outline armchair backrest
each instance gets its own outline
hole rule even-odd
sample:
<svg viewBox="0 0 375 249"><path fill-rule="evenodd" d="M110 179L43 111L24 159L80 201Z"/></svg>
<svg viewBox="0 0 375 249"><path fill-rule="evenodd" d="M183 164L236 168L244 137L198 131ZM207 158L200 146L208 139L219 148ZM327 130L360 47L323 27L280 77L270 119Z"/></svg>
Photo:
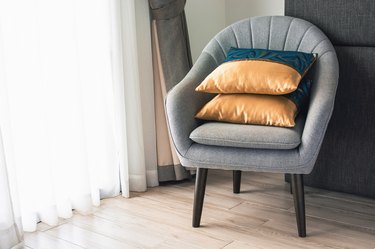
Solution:
<svg viewBox="0 0 375 249"><path fill-rule="evenodd" d="M216 35L207 45L185 78L168 93L166 100L167 117L172 139L181 158L186 154L193 143L189 135L201 122L194 117L198 110L214 96L210 94L199 93L194 90L210 72L223 62L230 47L253 48L310 52L317 53L318 58L309 74L313 80L309 107L303 132L300 146L296 149L299 157L299 163L298 167L303 168L304 173L310 173L315 163L329 121L333 110L334 103L338 80L338 63L335 51L330 41L319 29L310 23L301 19L284 16L275 16L273 17L255 17L246 19L233 24Z"/></svg>
<svg viewBox="0 0 375 249"><path fill-rule="evenodd" d="M300 147L300 151L301 157L310 161L315 161L317 156L329 121L333 110L334 102L338 81L338 63L335 50L327 36L321 30L311 23L301 19L285 16L267 16L263 17L255 17L242 20L229 26L216 35L207 45L203 51L201 57L205 59L206 54L210 55L218 67L224 60L230 47L249 48L257 48L279 50L308 52L317 54L318 58L313 68L310 73L313 82L311 91L310 104L305 126ZM199 57L197 63L200 67Z"/></svg>
<svg viewBox="0 0 375 249"><path fill-rule="evenodd" d="M334 51L333 46L324 33L314 25L301 19L285 16L266 16L262 17L255 17L242 20L229 26L217 34L208 44L203 51L212 55L218 64L222 63L230 47L249 48L255 48L279 50L294 51L298 51L312 53L316 53L320 56L329 51Z"/></svg>

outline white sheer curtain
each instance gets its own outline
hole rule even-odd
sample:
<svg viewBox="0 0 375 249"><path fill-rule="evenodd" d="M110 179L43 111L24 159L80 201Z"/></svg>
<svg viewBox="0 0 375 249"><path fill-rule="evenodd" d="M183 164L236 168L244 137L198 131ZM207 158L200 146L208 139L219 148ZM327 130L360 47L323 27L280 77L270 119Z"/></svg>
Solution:
<svg viewBox="0 0 375 249"><path fill-rule="evenodd" d="M120 24L121 35L116 40L120 42L116 47L122 51L116 51L113 55L123 55L117 60L122 60L123 70L123 74L125 84L119 84L125 88L116 92L126 92L120 96L125 96L124 104L119 106L125 106L125 118L121 119L126 121L126 136L127 148L128 175L130 191L142 191L146 190L146 186L155 186L159 185L158 178L156 147L155 114L154 103L154 94L150 22L148 0L123 0L115 2L114 8L117 14L118 20L114 22Z"/></svg>
<svg viewBox="0 0 375 249"><path fill-rule="evenodd" d="M153 120L152 115L143 115L153 109L153 99L140 91L153 81L142 82L152 73L151 61L142 64L138 57L151 57L151 48L140 48L138 44L150 44L147 36L140 37L137 28L148 21L147 0L0 0L0 46L3 71L0 84L0 124L3 131L4 153L7 161L10 189L13 198L18 193L20 212L24 231L35 231L38 220L53 226L58 223L58 217L69 218L73 209L82 213L89 213L93 205L99 205L101 198L116 196L122 192L123 197L129 197L129 191L145 191L146 187L158 185L153 143L154 130L147 120ZM137 20L141 17L147 17L146 22Z"/></svg>
<svg viewBox="0 0 375 249"><path fill-rule="evenodd" d="M3 144L0 130L0 204L0 249L15 248L20 248L23 246L22 239L23 239L22 232L22 227L20 217L14 208L10 190L6 165L4 154Z"/></svg>
<svg viewBox="0 0 375 249"><path fill-rule="evenodd" d="M2 132L0 127L0 249L19 248L23 247L23 234L21 221L21 217L16 200L15 188L11 189L9 184L11 176L8 172L5 156L5 152L3 144ZM4 59L2 23L3 19L0 17L0 111L0 118L1 124L6 113L7 109L4 104L7 104L6 95L1 93L6 89L3 88L5 81L5 68Z"/></svg>

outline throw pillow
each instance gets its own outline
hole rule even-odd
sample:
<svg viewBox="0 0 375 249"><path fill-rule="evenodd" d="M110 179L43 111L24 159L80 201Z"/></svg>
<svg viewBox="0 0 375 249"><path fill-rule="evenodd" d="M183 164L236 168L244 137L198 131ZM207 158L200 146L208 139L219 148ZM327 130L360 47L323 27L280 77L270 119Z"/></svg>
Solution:
<svg viewBox="0 0 375 249"><path fill-rule="evenodd" d="M307 101L309 94L311 83L311 81L307 79L303 79L297 90L289 94L276 96L255 94L219 94L210 101L197 113L196 118L207 120L222 121L234 123L264 125L288 127L295 127L295 117Z"/></svg>
<svg viewBox="0 0 375 249"><path fill-rule="evenodd" d="M196 88L196 91L212 93L250 93L259 94L280 95L290 93L296 90L301 80L308 70L313 64L316 58L314 54L292 51L282 51L258 49L231 48L224 62L205 78L203 82Z"/></svg>

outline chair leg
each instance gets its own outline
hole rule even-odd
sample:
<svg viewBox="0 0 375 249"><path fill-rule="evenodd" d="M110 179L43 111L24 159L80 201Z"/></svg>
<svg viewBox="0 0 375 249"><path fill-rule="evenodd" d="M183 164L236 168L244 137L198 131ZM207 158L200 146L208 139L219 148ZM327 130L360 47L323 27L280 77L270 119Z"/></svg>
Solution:
<svg viewBox="0 0 375 249"><path fill-rule="evenodd" d="M233 193L240 193L241 177L241 173L243 173L239 170L233 170Z"/></svg>
<svg viewBox="0 0 375 249"><path fill-rule="evenodd" d="M204 168L197 168L196 177L195 187L194 198L193 211L193 215L192 226L195 227L199 227L201 218L202 211L204 199L206 185L207 175L208 169Z"/></svg>
<svg viewBox="0 0 375 249"><path fill-rule="evenodd" d="M303 175L299 174L291 174L291 181L293 194L294 202L296 217L298 232L299 237L306 237L306 227L305 210L304 189L303 179Z"/></svg>
<svg viewBox="0 0 375 249"><path fill-rule="evenodd" d="M290 187L289 185L290 189L290 194L293 194L292 183L292 182L289 183Z"/></svg>
<svg viewBox="0 0 375 249"><path fill-rule="evenodd" d="M293 194L292 185L291 174L285 174L285 177L288 178L289 178L289 184L290 190L290 194Z"/></svg>

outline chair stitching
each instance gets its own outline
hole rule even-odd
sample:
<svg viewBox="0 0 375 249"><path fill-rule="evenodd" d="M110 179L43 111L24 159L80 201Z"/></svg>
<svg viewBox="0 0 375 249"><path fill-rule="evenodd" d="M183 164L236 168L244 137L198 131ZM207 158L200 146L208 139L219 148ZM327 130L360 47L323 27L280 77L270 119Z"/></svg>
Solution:
<svg viewBox="0 0 375 249"><path fill-rule="evenodd" d="M267 49L269 49L270 44L271 34L272 24L273 16L271 16L269 24L269 31L268 42Z"/></svg>
<svg viewBox="0 0 375 249"><path fill-rule="evenodd" d="M219 64L215 57L210 53L206 51L201 52L204 53L208 55L214 60L217 65L219 65Z"/></svg>
<svg viewBox="0 0 375 249"><path fill-rule="evenodd" d="M311 53L316 49L314 48L316 48L323 42L329 40L327 39L328 38L324 39L319 42L312 48Z"/></svg>
<svg viewBox="0 0 375 249"><path fill-rule="evenodd" d="M291 25L295 20L295 18L294 18L290 21L286 36L284 43L283 50L285 50L286 44L289 34L291 26Z"/></svg>
<svg viewBox="0 0 375 249"><path fill-rule="evenodd" d="M237 47L239 47L239 41L237 36L233 28L233 26L230 26L235 38Z"/></svg>
<svg viewBox="0 0 375 249"><path fill-rule="evenodd" d="M226 54L226 53L224 49L221 44L215 36L214 39L216 42L217 42L221 49L224 55L225 58Z"/></svg>
<svg viewBox="0 0 375 249"><path fill-rule="evenodd" d="M301 45L303 40L310 29L314 27L312 24L308 29L306 29L300 41L296 50L297 51L299 51L300 45Z"/></svg>
<svg viewBox="0 0 375 249"><path fill-rule="evenodd" d="M250 33L251 47L254 48L253 34L252 21L250 17L249 19L250 29Z"/></svg>
<svg viewBox="0 0 375 249"><path fill-rule="evenodd" d="M323 57L324 55L331 52L334 53L334 51L330 50L326 51L322 54L320 56L319 54L319 58Z"/></svg>

